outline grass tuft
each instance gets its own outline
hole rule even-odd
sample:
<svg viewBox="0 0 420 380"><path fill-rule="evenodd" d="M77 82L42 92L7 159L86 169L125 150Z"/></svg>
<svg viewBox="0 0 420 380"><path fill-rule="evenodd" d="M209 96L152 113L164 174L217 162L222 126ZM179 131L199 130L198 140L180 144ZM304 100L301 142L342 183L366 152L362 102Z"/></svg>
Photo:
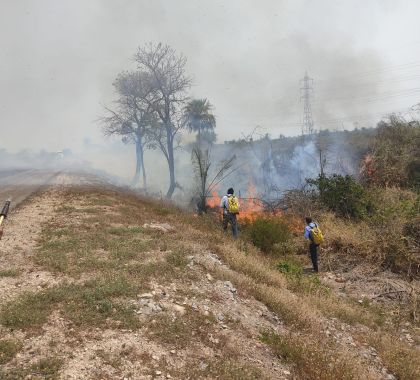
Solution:
<svg viewBox="0 0 420 380"><path fill-rule="evenodd" d="M5 270L0 270L0 278L3 277L17 277L19 274L20 273L19 270L15 269L7 269Z"/></svg>
<svg viewBox="0 0 420 380"><path fill-rule="evenodd" d="M59 378L59 373L61 368L63 364L63 360L59 358L53 357L47 357L39 360L30 366L26 367L18 367L2 371L0 368L0 379L5 380L35 379L56 380Z"/></svg>
<svg viewBox="0 0 420 380"><path fill-rule="evenodd" d="M16 354L21 350L22 344L16 340L4 339L5 340L0 340L0 365L6 364L8 362L14 358Z"/></svg>

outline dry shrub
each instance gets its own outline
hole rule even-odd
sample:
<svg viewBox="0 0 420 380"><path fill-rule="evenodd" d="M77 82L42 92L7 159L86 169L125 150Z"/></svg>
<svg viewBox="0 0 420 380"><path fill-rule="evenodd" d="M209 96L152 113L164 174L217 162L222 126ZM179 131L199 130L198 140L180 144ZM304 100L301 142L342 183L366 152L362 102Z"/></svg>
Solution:
<svg viewBox="0 0 420 380"><path fill-rule="evenodd" d="M408 221L403 216L395 215L391 218L388 218L380 224L375 221L365 221L355 222L337 217L330 213L325 213L319 220L322 229L326 238L324 245L323 253L336 265L358 263L361 258L368 261L379 265L386 269L388 268L394 271L404 273L409 276L419 276L420 254L416 242L416 237L410 237L406 230L412 228L412 224L416 221Z"/></svg>
<svg viewBox="0 0 420 380"><path fill-rule="evenodd" d="M327 339L317 336L318 341L315 343L311 337L307 337L290 334L282 336L270 331L264 331L260 336L261 341L269 345L278 356L288 363L292 365L297 378L312 380L322 379L329 380L374 379L375 375L367 369L355 358L350 358L345 352L341 352L332 347Z"/></svg>
<svg viewBox="0 0 420 380"><path fill-rule="evenodd" d="M320 211L327 210L320 202L318 198L314 196L313 192L305 189L295 189L287 191L284 195L283 200L291 214L296 215L302 219L308 215L314 215L319 214Z"/></svg>
<svg viewBox="0 0 420 380"><path fill-rule="evenodd" d="M410 347L403 342L396 339L388 334L384 333L380 335L369 333L368 335L359 335L358 338L363 341L375 347L377 350L385 366L392 372L397 375L398 379L411 380L415 380L420 378L420 371L418 350L414 347Z"/></svg>

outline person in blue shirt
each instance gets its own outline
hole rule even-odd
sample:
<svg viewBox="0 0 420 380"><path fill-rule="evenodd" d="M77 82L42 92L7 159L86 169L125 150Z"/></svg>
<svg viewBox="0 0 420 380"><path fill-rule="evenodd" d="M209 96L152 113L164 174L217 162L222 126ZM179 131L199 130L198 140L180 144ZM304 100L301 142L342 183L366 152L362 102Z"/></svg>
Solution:
<svg viewBox="0 0 420 380"><path fill-rule="evenodd" d="M314 243L313 238L311 232L311 230L317 226L317 224L311 220L313 219L309 217L306 217L305 220L307 225L305 226L304 235L305 239L306 239L310 240L309 249L309 251L313 267L314 272L318 273L318 245Z"/></svg>

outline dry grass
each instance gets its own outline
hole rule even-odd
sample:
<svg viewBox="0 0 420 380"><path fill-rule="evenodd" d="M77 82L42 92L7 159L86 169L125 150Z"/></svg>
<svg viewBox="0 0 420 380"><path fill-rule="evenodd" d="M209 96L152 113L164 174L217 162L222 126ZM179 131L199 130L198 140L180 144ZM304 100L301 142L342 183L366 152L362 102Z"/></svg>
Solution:
<svg viewBox="0 0 420 380"><path fill-rule="evenodd" d="M418 355L416 349L402 342L398 351L406 355L393 355L392 346L386 347L379 338L386 332L389 336L396 333L394 325L385 324L385 320L392 321L390 317L386 318L382 310L357 303L353 301L341 299L329 292L313 292L304 290L307 284L297 283L291 285L290 280L275 269L273 260L268 259L254 248L248 246L244 249L245 244L227 240L220 235L217 239L214 232L204 239L210 242L207 249L218 254L229 266L231 270L222 267L214 266L209 268L223 278L229 279L239 288L264 303L279 316L293 330L297 328L303 333L302 340L294 340L293 344L296 348L305 347L304 341L316 342L314 347L327 358L336 354L341 355L343 362L348 361L346 376L350 378L359 378L361 372L370 373L368 368L351 354L333 342L329 341L325 342L325 338L320 337L319 332L323 330L325 323L325 318L337 318L343 322L354 326L363 325L371 329L372 336L377 338L370 341L377 350L379 355L383 355L387 365L398 377L403 378L419 368L416 359ZM347 236L349 246L355 237L360 237L359 233L368 234L372 232L360 225ZM321 360L319 370L329 374L330 365L328 360ZM310 378L310 366L302 365L302 378ZM346 228L344 224L337 226L335 220L330 219L336 231ZM335 348L329 352L326 347ZM337 233L338 237L345 234ZM296 361L302 360L295 356ZM362 243L357 247L361 249Z"/></svg>
<svg viewBox="0 0 420 380"><path fill-rule="evenodd" d="M372 215L364 220L357 222L336 217L334 214L326 212L321 213L318 219L327 238L325 243L324 253L328 255L333 268L345 265L356 265L361 259L401 273L411 277L419 277L420 259L419 244L415 237L407 234L406 227L419 215L420 196L411 191L394 188L385 189L372 189L374 201L374 211Z"/></svg>
<svg viewBox="0 0 420 380"><path fill-rule="evenodd" d="M5 305L0 315L0 323L10 328L27 330L38 329L47 321L53 310L59 310L61 315L82 331L92 327L136 329L148 325L147 336L163 346L184 349L201 345L214 346L208 337L215 329L215 320L188 308L185 316L176 318L164 313L141 321L130 303L138 293L149 291L150 282L162 284L174 281L185 282L194 280L194 271L187 270L188 255L204 256L209 252L216 253L228 266L216 265L205 261L201 262L215 277L232 281L242 295L252 296L266 305L278 315L288 330L294 332L289 335L263 334L263 340L281 360L290 363L297 378L314 379L369 379L372 375L370 364L359 359L357 350L352 350L321 334L328 323L345 323L357 328L360 324L365 326L363 331L369 331L367 343L376 348L383 362L400 378L414 379L418 375L417 352L411 347L401 342L393 348L393 326L385 325L381 311L338 298L314 277L279 272L278 261L264 255L254 247L243 241L232 241L218 231L211 217L199 219L163 203L139 199L136 195L104 190L80 189L70 191L67 197L67 206L59 208L57 218L44 228L35 259L38 267L75 279L77 283L65 283L37 292L26 293ZM264 375L252 366L241 363L236 354L221 350L225 357L208 362L203 368L192 357L187 366L179 371L180 378L259 379ZM356 250L368 250L376 236L362 224L350 227L328 215L322 222L332 242ZM143 224L158 220L175 225L175 232L166 234L142 228ZM50 372L50 379L57 375L60 361L54 360L30 370ZM119 358L103 354L103 360L116 368L120 365ZM13 348L6 347L6 357L13 357ZM28 368L15 369L26 375ZM5 379L18 378L10 372ZM91 281L80 281L87 276ZM363 341L361 336L353 337Z"/></svg>
<svg viewBox="0 0 420 380"><path fill-rule="evenodd" d="M420 360L420 355L418 351L407 347L404 343L387 333L377 334L370 333L370 334L359 336L359 339L369 344L377 349L383 362L393 373L397 374L400 379L409 380L415 380L420 378L420 368L419 364Z"/></svg>
<svg viewBox="0 0 420 380"><path fill-rule="evenodd" d="M154 318L154 322L152 326L152 330L148 333L149 337L169 347L181 349L192 346L194 344L200 343L210 347L215 346L209 339L211 333L215 334L215 330L214 326L216 322L214 315L205 316L195 311L188 309L185 315L181 317L170 317L164 314L158 317Z"/></svg>
<svg viewBox="0 0 420 380"><path fill-rule="evenodd" d="M1 340L0 341L0 365L6 364L8 362L13 359L18 352L19 352L22 347L21 343L15 340L5 339Z"/></svg>
<svg viewBox="0 0 420 380"><path fill-rule="evenodd" d="M266 331L261 334L261 340L270 346L279 357L292 365L296 375L301 379L316 380L320 379L331 380L374 379L374 375L366 371L360 364L356 358L352 358L342 352L338 352L331 347L327 341L323 342L320 336L316 341L297 335L289 335L281 336L272 332Z"/></svg>
<svg viewBox="0 0 420 380"><path fill-rule="evenodd" d="M225 358L218 360L214 360L207 364L206 364L205 368L200 369L200 362L184 371L184 377L180 378L201 379L205 379L212 380L210 379L231 380L265 380L266 378L260 370L247 363L242 363L238 361Z"/></svg>
<svg viewBox="0 0 420 380"><path fill-rule="evenodd" d="M31 292L25 293L5 305L0 313L0 323L8 328L33 329L41 327L47 320L53 310L59 309L63 315L79 326L102 326L116 322L120 328L136 328L140 326L133 309L123 303L123 298L128 297L134 297L139 289L124 278L103 278L89 281L83 284L65 284L37 292Z"/></svg>
<svg viewBox="0 0 420 380"><path fill-rule="evenodd" d="M48 357L40 359L32 365L13 368L12 369L2 370L0 368L0 378L3 380L9 380L32 379L38 379L55 380L59 378L59 372L63 363L62 359L54 357Z"/></svg>

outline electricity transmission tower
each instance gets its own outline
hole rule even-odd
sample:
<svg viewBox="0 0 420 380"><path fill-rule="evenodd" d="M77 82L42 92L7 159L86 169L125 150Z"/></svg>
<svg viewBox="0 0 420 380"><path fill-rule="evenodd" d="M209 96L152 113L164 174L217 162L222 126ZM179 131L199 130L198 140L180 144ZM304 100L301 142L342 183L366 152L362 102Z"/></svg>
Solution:
<svg viewBox="0 0 420 380"><path fill-rule="evenodd" d="M300 81L301 100L303 100L303 106L304 104L303 110L302 131L302 135L314 133L314 125L312 116L311 103L311 98L313 91L313 79L308 76L307 72L305 72L305 76Z"/></svg>

